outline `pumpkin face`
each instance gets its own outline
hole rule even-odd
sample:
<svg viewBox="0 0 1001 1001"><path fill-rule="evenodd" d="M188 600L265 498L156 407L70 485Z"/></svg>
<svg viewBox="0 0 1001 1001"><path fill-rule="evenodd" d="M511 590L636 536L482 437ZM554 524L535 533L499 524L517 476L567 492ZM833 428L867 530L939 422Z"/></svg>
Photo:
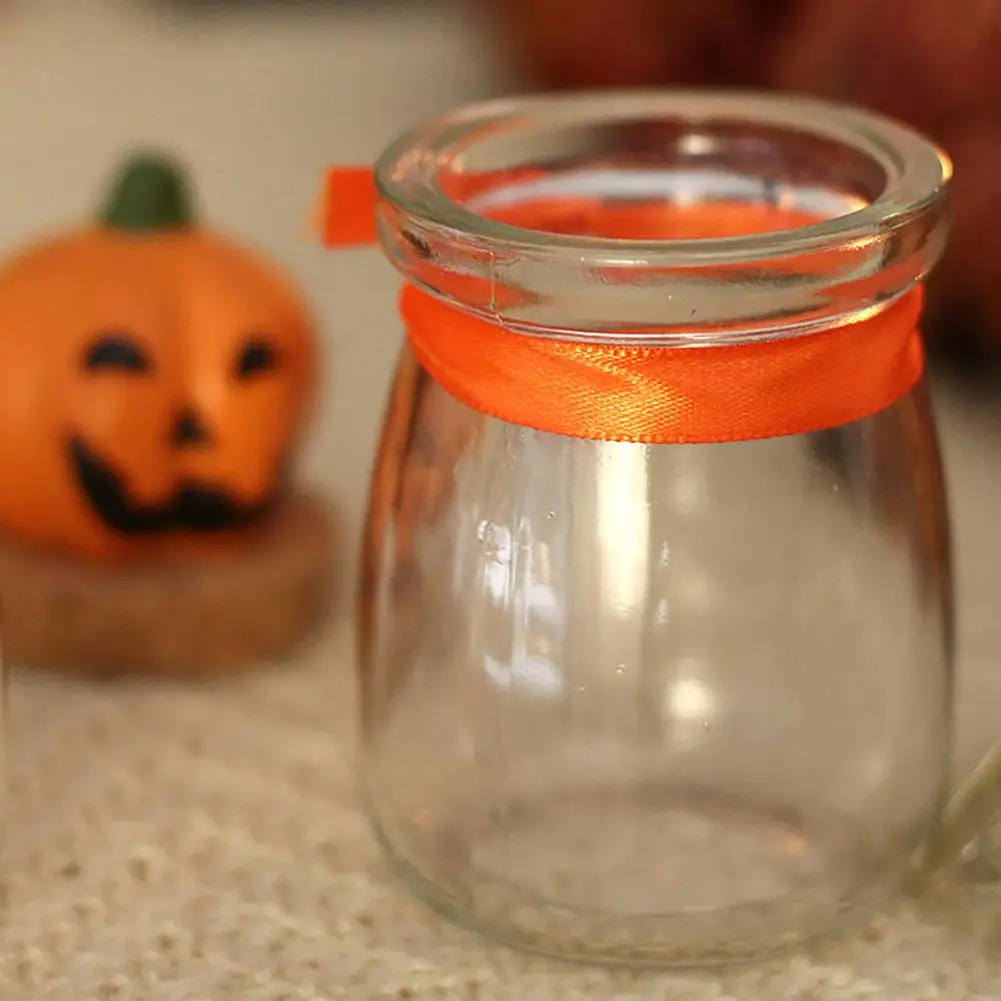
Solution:
<svg viewBox="0 0 1001 1001"><path fill-rule="evenodd" d="M0 525L22 538L91 556L126 556L161 551L185 541L225 538L266 513L279 496L310 393L316 364L314 331L296 291L279 272L243 248L208 230L187 226L128 231L105 224L33 248L0 272Z"/></svg>

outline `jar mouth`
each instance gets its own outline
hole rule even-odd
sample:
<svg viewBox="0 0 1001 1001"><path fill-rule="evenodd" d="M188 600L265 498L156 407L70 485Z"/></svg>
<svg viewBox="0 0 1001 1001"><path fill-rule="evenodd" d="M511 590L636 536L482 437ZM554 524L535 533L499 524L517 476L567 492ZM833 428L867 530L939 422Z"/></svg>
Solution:
<svg viewBox="0 0 1001 1001"><path fill-rule="evenodd" d="M805 323L815 311L846 312L853 294L860 309L895 297L923 278L942 252L951 165L946 155L909 127L864 110L798 96L749 92L670 91L609 92L514 98L478 104L425 124L393 144L376 163L380 239L391 260L410 280L472 312L501 314L515 325L572 329L690 325L692 302L704 301L709 281L719 302L695 309L696 324L766 323L766 315L799 315ZM690 203L735 202L799 210L812 218L781 228L688 237L642 231L608 233L511 223L497 208L533 200L575 197L588 192L611 203ZM445 275L476 275L529 293L503 301L457 292ZM675 308L666 309L592 288L596 284L671 288ZM807 281L800 266L791 275L787 262L847 252L835 274L827 267Z"/></svg>

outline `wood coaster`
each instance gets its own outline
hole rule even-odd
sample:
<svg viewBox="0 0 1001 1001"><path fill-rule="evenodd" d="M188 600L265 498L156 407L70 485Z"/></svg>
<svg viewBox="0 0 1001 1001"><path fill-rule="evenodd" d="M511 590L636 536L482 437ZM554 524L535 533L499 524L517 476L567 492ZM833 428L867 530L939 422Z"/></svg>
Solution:
<svg viewBox="0 0 1001 1001"><path fill-rule="evenodd" d="M165 563L119 566L91 563L33 549L0 535L0 598L3 653L8 662L102 676L129 674L195 676L230 671L281 657L312 633L329 611L332 596L336 534L333 513L323 498L302 493L291 496L239 551Z"/></svg>

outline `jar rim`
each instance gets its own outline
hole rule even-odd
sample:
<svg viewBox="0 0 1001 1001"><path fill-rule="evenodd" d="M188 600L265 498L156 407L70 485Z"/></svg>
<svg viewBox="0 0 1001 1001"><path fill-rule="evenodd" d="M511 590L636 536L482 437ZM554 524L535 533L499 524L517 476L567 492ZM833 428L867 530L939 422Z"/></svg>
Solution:
<svg viewBox="0 0 1001 1001"><path fill-rule="evenodd" d="M758 91L670 90L578 92L574 94L534 95L476 103L427 122L399 138L377 159L376 182L380 196L407 215L431 227L466 232L509 247L579 253L582 258L605 257L608 251L643 258L646 266L683 266L710 259L715 263L764 260L864 241L876 226L886 235L936 204L952 175L950 158L920 133L899 122L862 108L799 95ZM780 127L849 146L876 162L887 173L884 189L876 199L853 211L781 231L701 239L657 240L568 235L524 228L485 216L448 195L439 182L440 173L458 154L502 127L513 128L536 118L553 127L659 119L681 121L695 128L720 120L739 120L749 125Z"/></svg>
<svg viewBox="0 0 1001 1001"><path fill-rule="evenodd" d="M931 141L906 125L864 109L776 91L671 90L613 90L525 96L473 104L423 124L391 144L375 164L377 232L387 258L410 282L468 312L500 321L513 330L598 339L631 331L641 337L695 333L738 339L841 323L865 308L879 308L924 279L944 249L951 162ZM523 159L513 166L477 171L476 162L511 140L522 145L637 125L667 126L683 137L707 134L725 139L728 128L760 133L762 148L778 155L779 168L792 169L783 157L800 142L819 143L879 180L866 185L864 197L815 188L840 199L834 212L822 211L817 221L736 235L675 239L624 238L527 228L478 211L493 192L474 185L527 168ZM577 159L566 175L566 160L549 161L542 159L559 177L580 179ZM677 193L667 179L646 197L671 201ZM763 182L764 176L738 165L733 178ZM599 198L632 197L619 189L599 192ZM627 171L617 166L606 172L623 183ZM676 180L682 172L669 167L659 175ZM788 265L793 258L805 266L793 275ZM694 201L713 199L696 186Z"/></svg>

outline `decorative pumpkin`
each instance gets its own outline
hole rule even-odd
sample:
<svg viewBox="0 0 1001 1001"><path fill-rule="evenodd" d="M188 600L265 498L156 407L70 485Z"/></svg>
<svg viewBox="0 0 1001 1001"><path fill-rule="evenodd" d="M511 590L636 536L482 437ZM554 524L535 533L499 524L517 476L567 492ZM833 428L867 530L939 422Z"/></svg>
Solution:
<svg viewBox="0 0 1001 1001"><path fill-rule="evenodd" d="M286 473L313 387L317 363L314 326L293 284L274 267L236 243L194 222L186 182L177 165L160 155L142 154L125 163L97 224L31 248L0 270L0 526L18 538L88 557L114 559L211 548L208 540L233 538L272 508L284 488Z"/></svg>

